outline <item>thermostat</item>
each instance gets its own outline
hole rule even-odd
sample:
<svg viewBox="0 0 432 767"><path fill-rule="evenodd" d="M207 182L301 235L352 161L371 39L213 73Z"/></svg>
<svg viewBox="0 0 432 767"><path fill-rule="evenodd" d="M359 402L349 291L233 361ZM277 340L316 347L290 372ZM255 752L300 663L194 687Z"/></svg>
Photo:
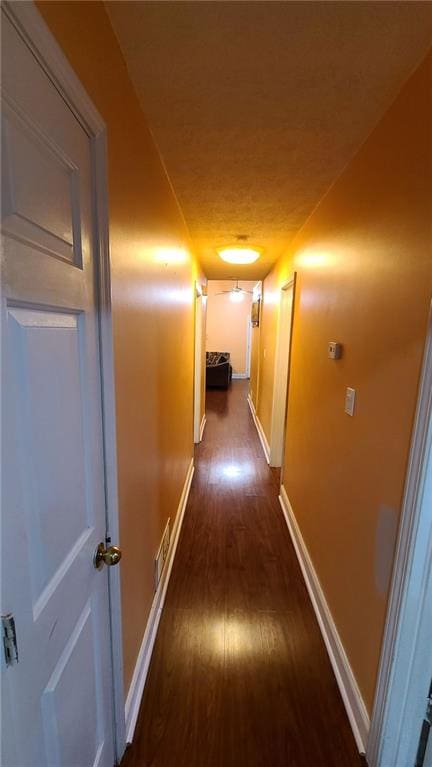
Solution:
<svg viewBox="0 0 432 767"><path fill-rule="evenodd" d="M340 359L342 356L342 344L338 342L332 341L331 340L328 344L328 357L331 359Z"/></svg>

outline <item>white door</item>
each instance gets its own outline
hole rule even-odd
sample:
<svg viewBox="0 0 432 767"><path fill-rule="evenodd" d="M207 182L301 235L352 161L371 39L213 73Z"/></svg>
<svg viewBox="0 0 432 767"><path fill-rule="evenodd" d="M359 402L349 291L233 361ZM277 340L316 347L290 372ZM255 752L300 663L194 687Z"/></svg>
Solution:
<svg viewBox="0 0 432 767"><path fill-rule="evenodd" d="M245 372L245 376L248 380L250 378L251 360L251 335L252 331L251 318L249 313L246 319L246 351Z"/></svg>
<svg viewBox="0 0 432 767"><path fill-rule="evenodd" d="M293 280L282 288L280 296L279 314L276 349L273 397L270 454L270 465L274 467L280 467L282 463L284 443L289 365L294 285Z"/></svg>
<svg viewBox="0 0 432 767"><path fill-rule="evenodd" d="M14 614L19 662L9 666L2 659L3 731L3 767L110 767L114 764L112 680L107 569L95 570L92 554L106 535L102 418L94 246L94 221L91 141L10 21L2 14L2 181L2 402L2 614Z"/></svg>
<svg viewBox="0 0 432 767"><path fill-rule="evenodd" d="M202 368L202 341L203 313L201 287L197 285L195 303L195 350L194 354L195 358L194 363L194 443L197 444L201 441L201 412Z"/></svg>
<svg viewBox="0 0 432 767"><path fill-rule="evenodd" d="M400 524L377 687L366 756L371 767L388 767L392 765L404 767L432 767L432 735L430 729L432 717L432 502L432 313L431 309L422 368L402 505Z"/></svg>

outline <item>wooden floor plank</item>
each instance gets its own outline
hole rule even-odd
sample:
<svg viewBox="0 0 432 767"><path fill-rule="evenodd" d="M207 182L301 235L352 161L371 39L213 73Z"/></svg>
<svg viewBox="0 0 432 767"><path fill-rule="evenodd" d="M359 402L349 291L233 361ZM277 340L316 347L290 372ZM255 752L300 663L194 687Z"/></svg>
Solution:
<svg viewBox="0 0 432 767"><path fill-rule="evenodd" d="M134 743L127 751L121 767L359 767L361 762L283 516L278 503L279 472L267 466L247 404L247 382L235 381L228 392L215 390L207 393L207 423L203 442L196 449L196 469L140 711Z"/></svg>

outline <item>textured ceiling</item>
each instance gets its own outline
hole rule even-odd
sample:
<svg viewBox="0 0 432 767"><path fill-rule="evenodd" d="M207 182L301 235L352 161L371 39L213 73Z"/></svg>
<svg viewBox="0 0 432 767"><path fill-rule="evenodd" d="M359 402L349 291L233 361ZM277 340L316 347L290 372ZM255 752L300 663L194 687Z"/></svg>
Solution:
<svg viewBox="0 0 432 767"><path fill-rule="evenodd" d="M432 3L409 2L167 2L129 1L105 3L132 79L181 206L203 268L210 279L237 276L248 279L262 279L372 129L430 46L432 38ZM255 265L239 267L222 264L215 249L233 242L236 234L249 234L249 244L264 248L263 256Z"/></svg>

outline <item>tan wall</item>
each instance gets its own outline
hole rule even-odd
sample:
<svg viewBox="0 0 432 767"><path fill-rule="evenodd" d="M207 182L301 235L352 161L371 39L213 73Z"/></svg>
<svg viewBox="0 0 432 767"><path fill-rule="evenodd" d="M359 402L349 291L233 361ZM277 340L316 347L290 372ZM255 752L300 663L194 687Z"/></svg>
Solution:
<svg viewBox="0 0 432 767"><path fill-rule="evenodd" d="M208 285L207 316L207 327L206 350L211 351L230 351L233 373L246 374L247 327L251 314L252 295L244 295L243 301L235 304L227 293L219 295L220 291L229 290L233 287L233 281L225 281L209 280ZM238 285L248 291L252 291L257 281L241 281Z"/></svg>
<svg viewBox="0 0 432 767"><path fill-rule="evenodd" d="M296 270L298 275L295 307L286 450L283 482L368 709L372 708L396 530L400 511L432 287L431 220L432 179L431 56L404 86L399 97L303 228L285 257L280 260L264 284L264 309L261 336L260 382L258 414L269 438L277 308L275 300L282 283ZM344 398L347 385L357 389L356 412L352 418L344 414ZM337 362L327 359L327 342L334 339L344 344L344 358Z"/></svg>
<svg viewBox="0 0 432 767"><path fill-rule="evenodd" d="M126 690L129 685L152 601L154 577L153 562L167 518L174 518L192 452L193 404L193 362L194 302L193 283L198 269L188 250L187 231L139 105L103 4L98 2L39 2L38 7L107 125L110 223L118 451L121 542L124 554L121 567L125 673ZM184 263L166 265L155 260L162 247L173 253L179 248L186 250Z"/></svg>

